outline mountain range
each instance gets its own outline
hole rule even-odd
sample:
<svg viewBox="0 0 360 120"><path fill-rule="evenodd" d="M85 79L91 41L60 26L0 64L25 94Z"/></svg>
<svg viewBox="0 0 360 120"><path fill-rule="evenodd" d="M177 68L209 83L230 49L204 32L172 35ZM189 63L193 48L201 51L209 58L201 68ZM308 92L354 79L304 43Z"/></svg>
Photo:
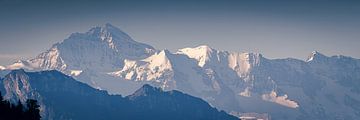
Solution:
<svg viewBox="0 0 360 120"><path fill-rule="evenodd" d="M112 94L130 95L145 84L149 84L160 88L165 91L177 90L193 96L201 98L206 101L212 106L230 113L245 113L249 112L264 113L269 113L273 119L281 120L296 119L311 119L315 120L332 119L355 119L360 117L360 92L360 60L355 58L340 55L328 57L316 51L312 52L305 61L291 58L281 59L269 59L258 53L220 51L205 45L191 48L185 48L172 52L165 50L159 50L149 45L137 42L124 32L109 23L103 26L97 26L84 33L75 33L63 41L55 44L48 50L29 60L19 60L13 64L1 67L3 71L22 68L31 71L57 70L97 89L107 91Z"/></svg>
<svg viewBox="0 0 360 120"><path fill-rule="evenodd" d="M55 70L36 72L26 72L21 69L19 70L13 70L2 79L0 83L0 90L5 92L5 98L14 102L20 100L22 103L28 99L37 99L39 102L41 107L42 118L48 120L115 120L122 119L141 120L148 119L167 120L171 119L178 120L200 120L198 119L215 120L221 119L228 120L236 120L237 118L217 109L213 108L206 102L202 100L177 91L170 91L166 92L158 88L153 87L149 85L144 85L132 94L124 97L120 95L109 95L106 91L98 90L76 80Z"/></svg>

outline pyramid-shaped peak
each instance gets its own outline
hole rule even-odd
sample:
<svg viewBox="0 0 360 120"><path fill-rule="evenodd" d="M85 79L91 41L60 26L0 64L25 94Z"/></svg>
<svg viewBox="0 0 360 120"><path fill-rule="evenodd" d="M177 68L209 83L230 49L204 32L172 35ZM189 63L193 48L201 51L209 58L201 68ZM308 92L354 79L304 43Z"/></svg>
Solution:
<svg viewBox="0 0 360 120"><path fill-rule="evenodd" d="M125 34L127 34L122 31L122 30L115 26L109 23L107 23L99 28L103 29L102 30L110 32L116 32L114 33L119 32L120 32Z"/></svg>
<svg viewBox="0 0 360 120"><path fill-rule="evenodd" d="M322 55L325 56L323 54L318 51L312 51L311 54L314 55Z"/></svg>
<svg viewBox="0 0 360 120"><path fill-rule="evenodd" d="M164 55L166 56L171 54L171 52L169 50L165 49L163 51L162 49L159 53L159 54Z"/></svg>
<svg viewBox="0 0 360 120"><path fill-rule="evenodd" d="M109 23L106 23L106 24L99 26L92 27L87 33L89 35L103 37L101 38L108 37L114 37L122 39L131 40L132 42L132 38L127 34L117 27L116 27L113 25Z"/></svg>
<svg viewBox="0 0 360 120"><path fill-rule="evenodd" d="M312 51L311 53L306 60L306 62L309 62L315 60L321 60L326 58L328 57L323 54L317 51Z"/></svg>
<svg viewBox="0 0 360 120"><path fill-rule="evenodd" d="M107 45L113 49L117 49L117 51L123 51L125 54L137 52L145 52L145 53L154 51L154 49L152 46L142 43L138 42L134 40L127 34L118 28L113 25L109 23L99 26L97 26L90 28L90 30L84 33L73 33L69 38L64 40L65 41L60 44L66 43L73 44L73 42L78 43L80 43L77 41L81 40L85 42L88 41L99 41L106 42Z"/></svg>
<svg viewBox="0 0 360 120"><path fill-rule="evenodd" d="M153 63L151 64L154 65L165 65L170 67L171 66L170 59L168 59L172 56L171 55L170 51L169 51L165 49L165 50L158 51L158 52L151 56L143 60L145 61Z"/></svg>
<svg viewBox="0 0 360 120"><path fill-rule="evenodd" d="M114 30L118 30L122 31L120 29L113 25L109 23L108 23L101 25L92 27L92 29L98 29L109 30L113 29Z"/></svg>

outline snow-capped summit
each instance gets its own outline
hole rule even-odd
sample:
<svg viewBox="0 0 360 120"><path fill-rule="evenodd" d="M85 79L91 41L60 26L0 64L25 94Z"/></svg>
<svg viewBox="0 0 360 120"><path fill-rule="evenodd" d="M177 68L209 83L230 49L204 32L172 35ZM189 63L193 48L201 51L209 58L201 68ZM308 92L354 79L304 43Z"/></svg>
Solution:
<svg viewBox="0 0 360 120"><path fill-rule="evenodd" d="M143 60L143 61L151 63L152 66L155 67L164 66L171 67L171 64L169 58L168 58L171 53L167 50L161 50L160 52L156 53L153 55Z"/></svg>
<svg viewBox="0 0 360 120"><path fill-rule="evenodd" d="M323 54L317 51L312 51L311 53L306 60L306 62L310 62L316 60L323 60L327 58L327 56L323 55Z"/></svg>
<svg viewBox="0 0 360 120"><path fill-rule="evenodd" d="M118 28L108 23L102 26L98 26L91 28L88 32L84 33L76 33L71 35L68 39L64 40L65 41L61 44L64 44L69 41L72 41L68 43L79 42L85 42L92 41L96 43L96 44L100 44L107 45L103 47L108 47L116 52L120 53L119 55L123 57L132 59L141 58L147 57L150 53L151 54L155 52L155 50L152 46L137 42L132 39L129 35L122 31Z"/></svg>
<svg viewBox="0 0 360 120"><path fill-rule="evenodd" d="M172 64L169 58L168 58L171 53L167 50L163 50L158 52L147 58L140 60L127 60L127 58L124 62L124 66L122 70L109 73L109 74L113 76L117 76L123 78L127 80L152 82L158 84L162 84L160 87L164 89L172 88L175 86L172 80L169 79L174 75L173 71Z"/></svg>
<svg viewBox="0 0 360 120"><path fill-rule="evenodd" d="M68 73L72 70L83 70L90 69L104 71L111 71L115 69L123 66L122 60L127 59L142 59L147 57L153 54L156 50L152 47L148 45L134 41L131 37L119 29L115 27L110 24L105 24L104 26L96 27L91 28L88 32L82 33L75 33L73 34L62 42L55 44L47 51L37 56L36 58L24 61L21 61L9 66L11 69L22 68L27 68L35 70L40 69L54 69L62 71Z"/></svg>
<svg viewBox="0 0 360 120"><path fill-rule="evenodd" d="M228 66L233 69L242 69L239 71L246 71L252 67L250 66L254 66L259 65L260 61L261 58L262 60L262 55L257 53L241 53L235 52L219 51L205 45L203 45L193 48L185 48L178 50L177 54L182 54L186 55L190 58L192 58L198 61L198 65L201 67L205 67L203 66L208 63L209 64L219 66Z"/></svg>
<svg viewBox="0 0 360 120"><path fill-rule="evenodd" d="M125 60L139 60L144 59L152 55L157 51L152 46L134 41L131 37L114 26L108 24L104 24L106 25L93 27L89 31L82 33L75 33L71 35L63 41L55 44L48 50L29 60L20 60L11 65L10 65L5 68L14 69L22 68L35 71L44 70L58 70L66 74L77 78L81 81L89 84L98 89L107 88L116 84L109 80L103 81L109 77L110 77L107 73L119 70L124 67ZM125 92L127 88L133 88L126 93L132 93L140 84L132 83L128 83L125 81L118 81L117 86L123 86L118 88ZM108 92L113 92L118 90L113 89ZM115 80L113 77L111 80Z"/></svg>
<svg viewBox="0 0 360 120"><path fill-rule="evenodd" d="M0 70L5 70L6 68L5 67L0 65Z"/></svg>
<svg viewBox="0 0 360 120"><path fill-rule="evenodd" d="M184 54L191 58L196 59L198 61L198 65L201 67L203 67L206 63L207 62L208 62L213 55L214 54L212 53L217 51L215 50L210 47L206 45L202 45L194 48L185 48L178 50L177 54Z"/></svg>
<svg viewBox="0 0 360 120"><path fill-rule="evenodd" d="M115 40L129 41L133 41L131 37L130 36L119 29L108 23L106 24L102 26L96 26L92 28L87 32L86 33L87 35L92 37L95 38L101 38L99 39L88 39L91 40L110 40L110 38L115 37L119 38ZM72 37L77 37L77 36L82 33L75 33L70 36Z"/></svg>

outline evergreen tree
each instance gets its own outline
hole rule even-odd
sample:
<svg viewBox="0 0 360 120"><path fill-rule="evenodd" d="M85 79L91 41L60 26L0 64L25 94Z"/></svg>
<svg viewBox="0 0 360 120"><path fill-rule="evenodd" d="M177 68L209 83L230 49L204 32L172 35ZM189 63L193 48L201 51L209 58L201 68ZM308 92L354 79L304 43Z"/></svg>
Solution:
<svg viewBox="0 0 360 120"><path fill-rule="evenodd" d="M40 107L37 103L37 101L35 100L30 100L32 99L28 100L27 101L27 106L28 110L26 112L26 117L30 120L39 120L41 117L39 113L40 111L39 107Z"/></svg>
<svg viewBox="0 0 360 120"><path fill-rule="evenodd" d="M20 100L17 101L19 102L15 105L14 105L13 109L13 113L12 111L14 117L17 119L19 119L19 120L24 118L24 108Z"/></svg>
<svg viewBox="0 0 360 120"><path fill-rule="evenodd" d="M38 105L36 100L27 100L27 104L25 108L19 99L18 104L13 104L8 101L3 99L1 92L0 93L0 120L40 120L40 114L39 105Z"/></svg>

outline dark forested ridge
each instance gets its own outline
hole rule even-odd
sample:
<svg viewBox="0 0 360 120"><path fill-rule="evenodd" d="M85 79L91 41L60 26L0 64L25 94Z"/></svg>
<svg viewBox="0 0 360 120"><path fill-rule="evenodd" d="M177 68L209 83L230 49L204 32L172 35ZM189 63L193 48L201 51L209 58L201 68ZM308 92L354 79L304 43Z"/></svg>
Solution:
<svg viewBox="0 0 360 120"><path fill-rule="evenodd" d="M0 91L0 120L40 120L40 114L39 105L38 105L36 100L27 100L26 105L25 107L20 101L16 104L11 103L8 101L3 99L3 98Z"/></svg>
<svg viewBox="0 0 360 120"><path fill-rule="evenodd" d="M74 120L117 120L121 119L130 120L142 120L146 119L167 120L237 120L237 118L217 109L212 107L206 102L201 99L176 91L169 91L167 92L149 85L145 85L130 96L125 97L118 95L110 95L105 91L98 90L91 87L59 72L54 70L37 72L26 72L22 70L13 70L2 79L0 83L0 90L4 90L13 96L13 99L19 99L16 97L23 97L27 95L27 98L31 98L35 93L39 99L40 106L45 106L44 119L65 120L71 119ZM20 89L21 93L25 93L27 94L18 95L16 90L11 88L27 88L25 89Z"/></svg>

